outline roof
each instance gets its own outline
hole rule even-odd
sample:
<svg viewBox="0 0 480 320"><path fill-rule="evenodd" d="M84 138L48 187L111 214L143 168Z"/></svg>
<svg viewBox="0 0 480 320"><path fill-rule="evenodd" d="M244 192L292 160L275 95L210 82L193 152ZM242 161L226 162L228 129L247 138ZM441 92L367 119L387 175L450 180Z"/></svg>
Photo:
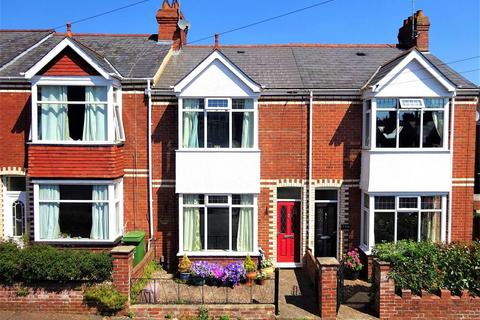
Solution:
<svg viewBox="0 0 480 320"><path fill-rule="evenodd" d="M393 45L301 45L228 46L220 47L221 52L256 82L268 89L360 89L376 72L379 67L386 64L375 76L384 75L396 65L396 58L400 59L407 51L397 48ZM198 46L185 46L179 53L171 57L155 87L159 89L167 89L176 84L198 65L203 59L212 52L212 47ZM464 78L431 54L424 55L433 64L450 80L455 84L464 88L477 88L474 84Z"/></svg>
<svg viewBox="0 0 480 320"><path fill-rule="evenodd" d="M155 74L171 46L171 43L157 43L156 38L149 35L125 35L103 34L74 34L72 39L81 46L83 50L103 68L108 72L114 72L113 68L120 73L121 76L127 78L152 78ZM23 73L29 69L66 37L62 34L55 34L39 45L33 48L15 61L4 68L0 68L0 77L19 77ZM22 46L22 41L12 41L10 45L13 47L11 51L16 53L15 56L27 50L29 46ZM13 31L4 31L0 33L0 41L2 41L1 35L13 37ZM19 35L27 36L29 33L15 32L17 40L21 38Z"/></svg>
<svg viewBox="0 0 480 320"><path fill-rule="evenodd" d="M28 48L34 45L47 36L53 32L53 30L0 30L0 67L5 65Z"/></svg>

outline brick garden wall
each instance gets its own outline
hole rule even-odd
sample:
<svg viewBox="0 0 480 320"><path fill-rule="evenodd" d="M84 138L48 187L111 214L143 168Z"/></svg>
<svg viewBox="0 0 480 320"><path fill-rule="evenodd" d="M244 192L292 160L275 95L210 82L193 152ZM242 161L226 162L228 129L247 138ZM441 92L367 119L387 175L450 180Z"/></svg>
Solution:
<svg viewBox="0 0 480 320"><path fill-rule="evenodd" d="M390 265L387 263L374 261L374 280L376 289L374 303L377 314L381 319L400 319L404 320L415 319L440 319L444 320L465 319L480 319L480 297L471 297L467 292L463 292L461 296L452 296L450 291L442 289L439 295L435 295L423 292L421 296L412 295L411 290L402 290L401 295L395 294L395 282L387 276L390 271Z"/></svg>

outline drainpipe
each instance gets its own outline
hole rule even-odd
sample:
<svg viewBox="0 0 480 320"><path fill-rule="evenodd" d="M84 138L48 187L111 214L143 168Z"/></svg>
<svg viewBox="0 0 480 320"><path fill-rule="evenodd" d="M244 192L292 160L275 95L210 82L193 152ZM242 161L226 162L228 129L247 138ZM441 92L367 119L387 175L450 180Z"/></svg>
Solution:
<svg viewBox="0 0 480 320"><path fill-rule="evenodd" d="M148 123L147 128L148 133L147 134L148 171L148 208L149 216L150 236L148 242L148 250L150 250L151 242L153 239L154 228L153 223L154 223L153 218L153 207L152 184L152 155L151 134L152 112L151 85L151 81L149 78L147 81L147 88L146 92L148 97L147 116L147 121Z"/></svg>
<svg viewBox="0 0 480 320"><path fill-rule="evenodd" d="M450 160L451 168L451 181L449 202L448 209L448 234L447 243L451 242L452 217L452 206L453 184L453 167L454 145L454 130L455 124L454 126L455 116L455 99L456 98L452 97L451 104L451 119L450 142L450 146L451 162Z"/></svg>
<svg viewBox="0 0 480 320"><path fill-rule="evenodd" d="M311 209L312 191L311 193L312 181L312 158L313 158L312 154L313 146L312 148L313 135L313 131L312 133L313 127L313 92L314 91L310 90L309 111L309 130L308 128L309 135L308 140L309 138L308 162L308 210L309 216L308 214L309 221L312 214ZM309 234L308 239L309 239L308 243L310 243L310 237L312 230L309 230ZM315 248L309 248L313 251Z"/></svg>

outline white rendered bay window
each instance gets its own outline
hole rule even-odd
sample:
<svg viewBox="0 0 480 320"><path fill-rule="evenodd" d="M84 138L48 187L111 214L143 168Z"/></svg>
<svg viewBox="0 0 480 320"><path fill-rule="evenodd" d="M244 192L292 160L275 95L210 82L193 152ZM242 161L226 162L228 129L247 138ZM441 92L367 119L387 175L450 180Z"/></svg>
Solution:
<svg viewBox="0 0 480 320"><path fill-rule="evenodd" d="M60 242L112 242L122 235L123 229L123 185L122 180L108 181L77 181L73 180L65 181L53 181L43 180L34 182L34 213L35 241Z"/></svg>
<svg viewBox="0 0 480 320"><path fill-rule="evenodd" d="M181 101L181 127L180 134L181 148L186 149L217 148L251 149L255 147L255 124L256 110L253 99L208 98L192 99L183 98Z"/></svg>
<svg viewBox="0 0 480 320"><path fill-rule="evenodd" d="M96 79L64 79L60 77L52 77L35 81L32 87L32 141L43 143L82 144L108 143L124 140L121 112L121 92L119 88L115 87L108 81Z"/></svg>
<svg viewBox="0 0 480 320"><path fill-rule="evenodd" d="M249 194L217 195L189 194L183 194L180 198L180 228L181 232L180 241L180 251L196 254L217 254L253 253L256 247L256 217L255 208L256 196Z"/></svg>

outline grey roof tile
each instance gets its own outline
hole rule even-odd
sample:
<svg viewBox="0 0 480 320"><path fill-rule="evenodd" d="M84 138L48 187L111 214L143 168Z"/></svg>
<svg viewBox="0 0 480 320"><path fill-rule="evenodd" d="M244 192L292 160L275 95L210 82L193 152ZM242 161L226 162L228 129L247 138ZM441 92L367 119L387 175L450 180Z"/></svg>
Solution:
<svg viewBox="0 0 480 320"><path fill-rule="evenodd" d="M54 31L52 30L33 30L29 31L13 30L0 30L0 68L6 64L29 48L37 43Z"/></svg>

